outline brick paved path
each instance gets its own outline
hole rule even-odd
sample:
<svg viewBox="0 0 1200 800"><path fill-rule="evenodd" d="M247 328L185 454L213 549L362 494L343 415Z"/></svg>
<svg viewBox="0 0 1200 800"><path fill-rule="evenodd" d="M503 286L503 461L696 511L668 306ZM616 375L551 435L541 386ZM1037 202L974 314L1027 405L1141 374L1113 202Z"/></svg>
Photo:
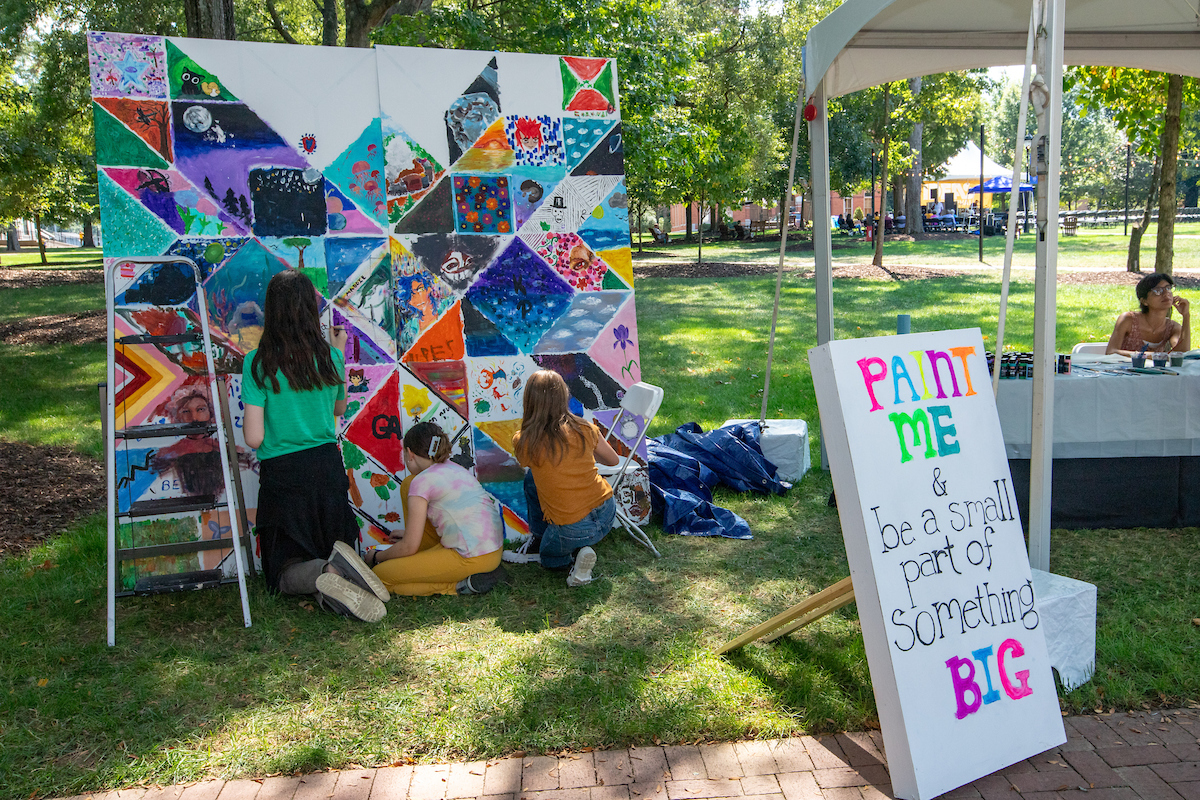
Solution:
<svg viewBox="0 0 1200 800"><path fill-rule="evenodd" d="M328 800L451 800L457 798L486 798L490 800L675 800L735 798L769 800L883 800L892 796L880 734L876 732L698 746L641 747L552 757L507 758L494 761L396 767L249 780L213 781L167 787L138 788L80 796L97 800ZM1068 743L976 781L945 796L953 800L1200 800L1200 711L1180 710L1067 718Z"/></svg>

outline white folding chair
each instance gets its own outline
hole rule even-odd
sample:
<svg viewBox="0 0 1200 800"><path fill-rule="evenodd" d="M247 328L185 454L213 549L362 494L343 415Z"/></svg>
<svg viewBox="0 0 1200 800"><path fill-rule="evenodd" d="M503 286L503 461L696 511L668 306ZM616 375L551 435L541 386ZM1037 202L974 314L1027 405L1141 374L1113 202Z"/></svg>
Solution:
<svg viewBox="0 0 1200 800"><path fill-rule="evenodd" d="M1090 355L1105 355L1107 348L1107 342L1094 342L1090 343L1077 343L1072 350L1072 355L1077 355L1081 354Z"/></svg>
<svg viewBox="0 0 1200 800"><path fill-rule="evenodd" d="M657 413L664 396L664 390L660 387L640 382L630 386L622 400L620 411L612 423L608 437L609 442L619 441L628 451L615 466L597 465L600 472L613 487L614 495L619 495L623 482L627 480L630 466L646 437L646 431ZM633 539L647 548L657 557L662 556L640 526L622 507L618 501L614 527L622 527Z"/></svg>

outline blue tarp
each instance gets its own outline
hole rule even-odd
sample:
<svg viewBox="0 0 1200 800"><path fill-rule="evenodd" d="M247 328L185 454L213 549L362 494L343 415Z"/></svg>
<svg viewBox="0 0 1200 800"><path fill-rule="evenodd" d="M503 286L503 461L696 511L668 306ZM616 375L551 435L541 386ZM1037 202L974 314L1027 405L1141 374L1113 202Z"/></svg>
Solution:
<svg viewBox="0 0 1200 800"><path fill-rule="evenodd" d="M759 441L762 430L757 422L720 428L706 433L694 422L679 427L674 433L647 441L653 510L662 516L664 529L669 533L700 536L722 536L741 539L752 539L748 523L739 516L712 503L712 489L721 483L739 491L784 494L791 485L776 478L776 467L763 456Z"/></svg>

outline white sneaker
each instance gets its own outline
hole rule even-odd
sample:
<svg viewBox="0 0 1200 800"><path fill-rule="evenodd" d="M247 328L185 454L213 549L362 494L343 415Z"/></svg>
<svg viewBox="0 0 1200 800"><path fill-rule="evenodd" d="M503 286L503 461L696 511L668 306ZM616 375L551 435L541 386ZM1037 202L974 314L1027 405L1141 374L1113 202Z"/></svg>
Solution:
<svg viewBox="0 0 1200 800"><path fill-rule="evenodd" d="M567 578L567 586L572 587L578 587L593 581L592 572L597 560L596 552L590 547L585 545L578 553L573 566Z"/></svg>
<svg viewBox="0 0 1200 800"><path fill-rule="evenodd" d="M371 623L381 621L386 614L386 608L383 602L371 592L332 572L319 575L316 581L320 605L333 613Z"/></svg>

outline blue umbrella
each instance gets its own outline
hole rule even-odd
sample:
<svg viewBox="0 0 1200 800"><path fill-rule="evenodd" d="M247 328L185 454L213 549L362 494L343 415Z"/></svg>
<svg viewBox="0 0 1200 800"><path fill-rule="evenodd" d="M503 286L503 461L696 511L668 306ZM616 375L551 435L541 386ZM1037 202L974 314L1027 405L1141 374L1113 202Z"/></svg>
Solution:
<svg viewBox="0 0 1200 800"><path fill-rule="evenodd" d="M1012 188L1011 178L1005 176L998 176L987 179L982 185L985 193L1001 194L1010 193ZM1019 190L1020 192L1034 191L1034 185L1022 183ZM967 193L977 193L981 190L977 184L969 189ZM1036 176L1032 179L1036 182Z"/></svg>

